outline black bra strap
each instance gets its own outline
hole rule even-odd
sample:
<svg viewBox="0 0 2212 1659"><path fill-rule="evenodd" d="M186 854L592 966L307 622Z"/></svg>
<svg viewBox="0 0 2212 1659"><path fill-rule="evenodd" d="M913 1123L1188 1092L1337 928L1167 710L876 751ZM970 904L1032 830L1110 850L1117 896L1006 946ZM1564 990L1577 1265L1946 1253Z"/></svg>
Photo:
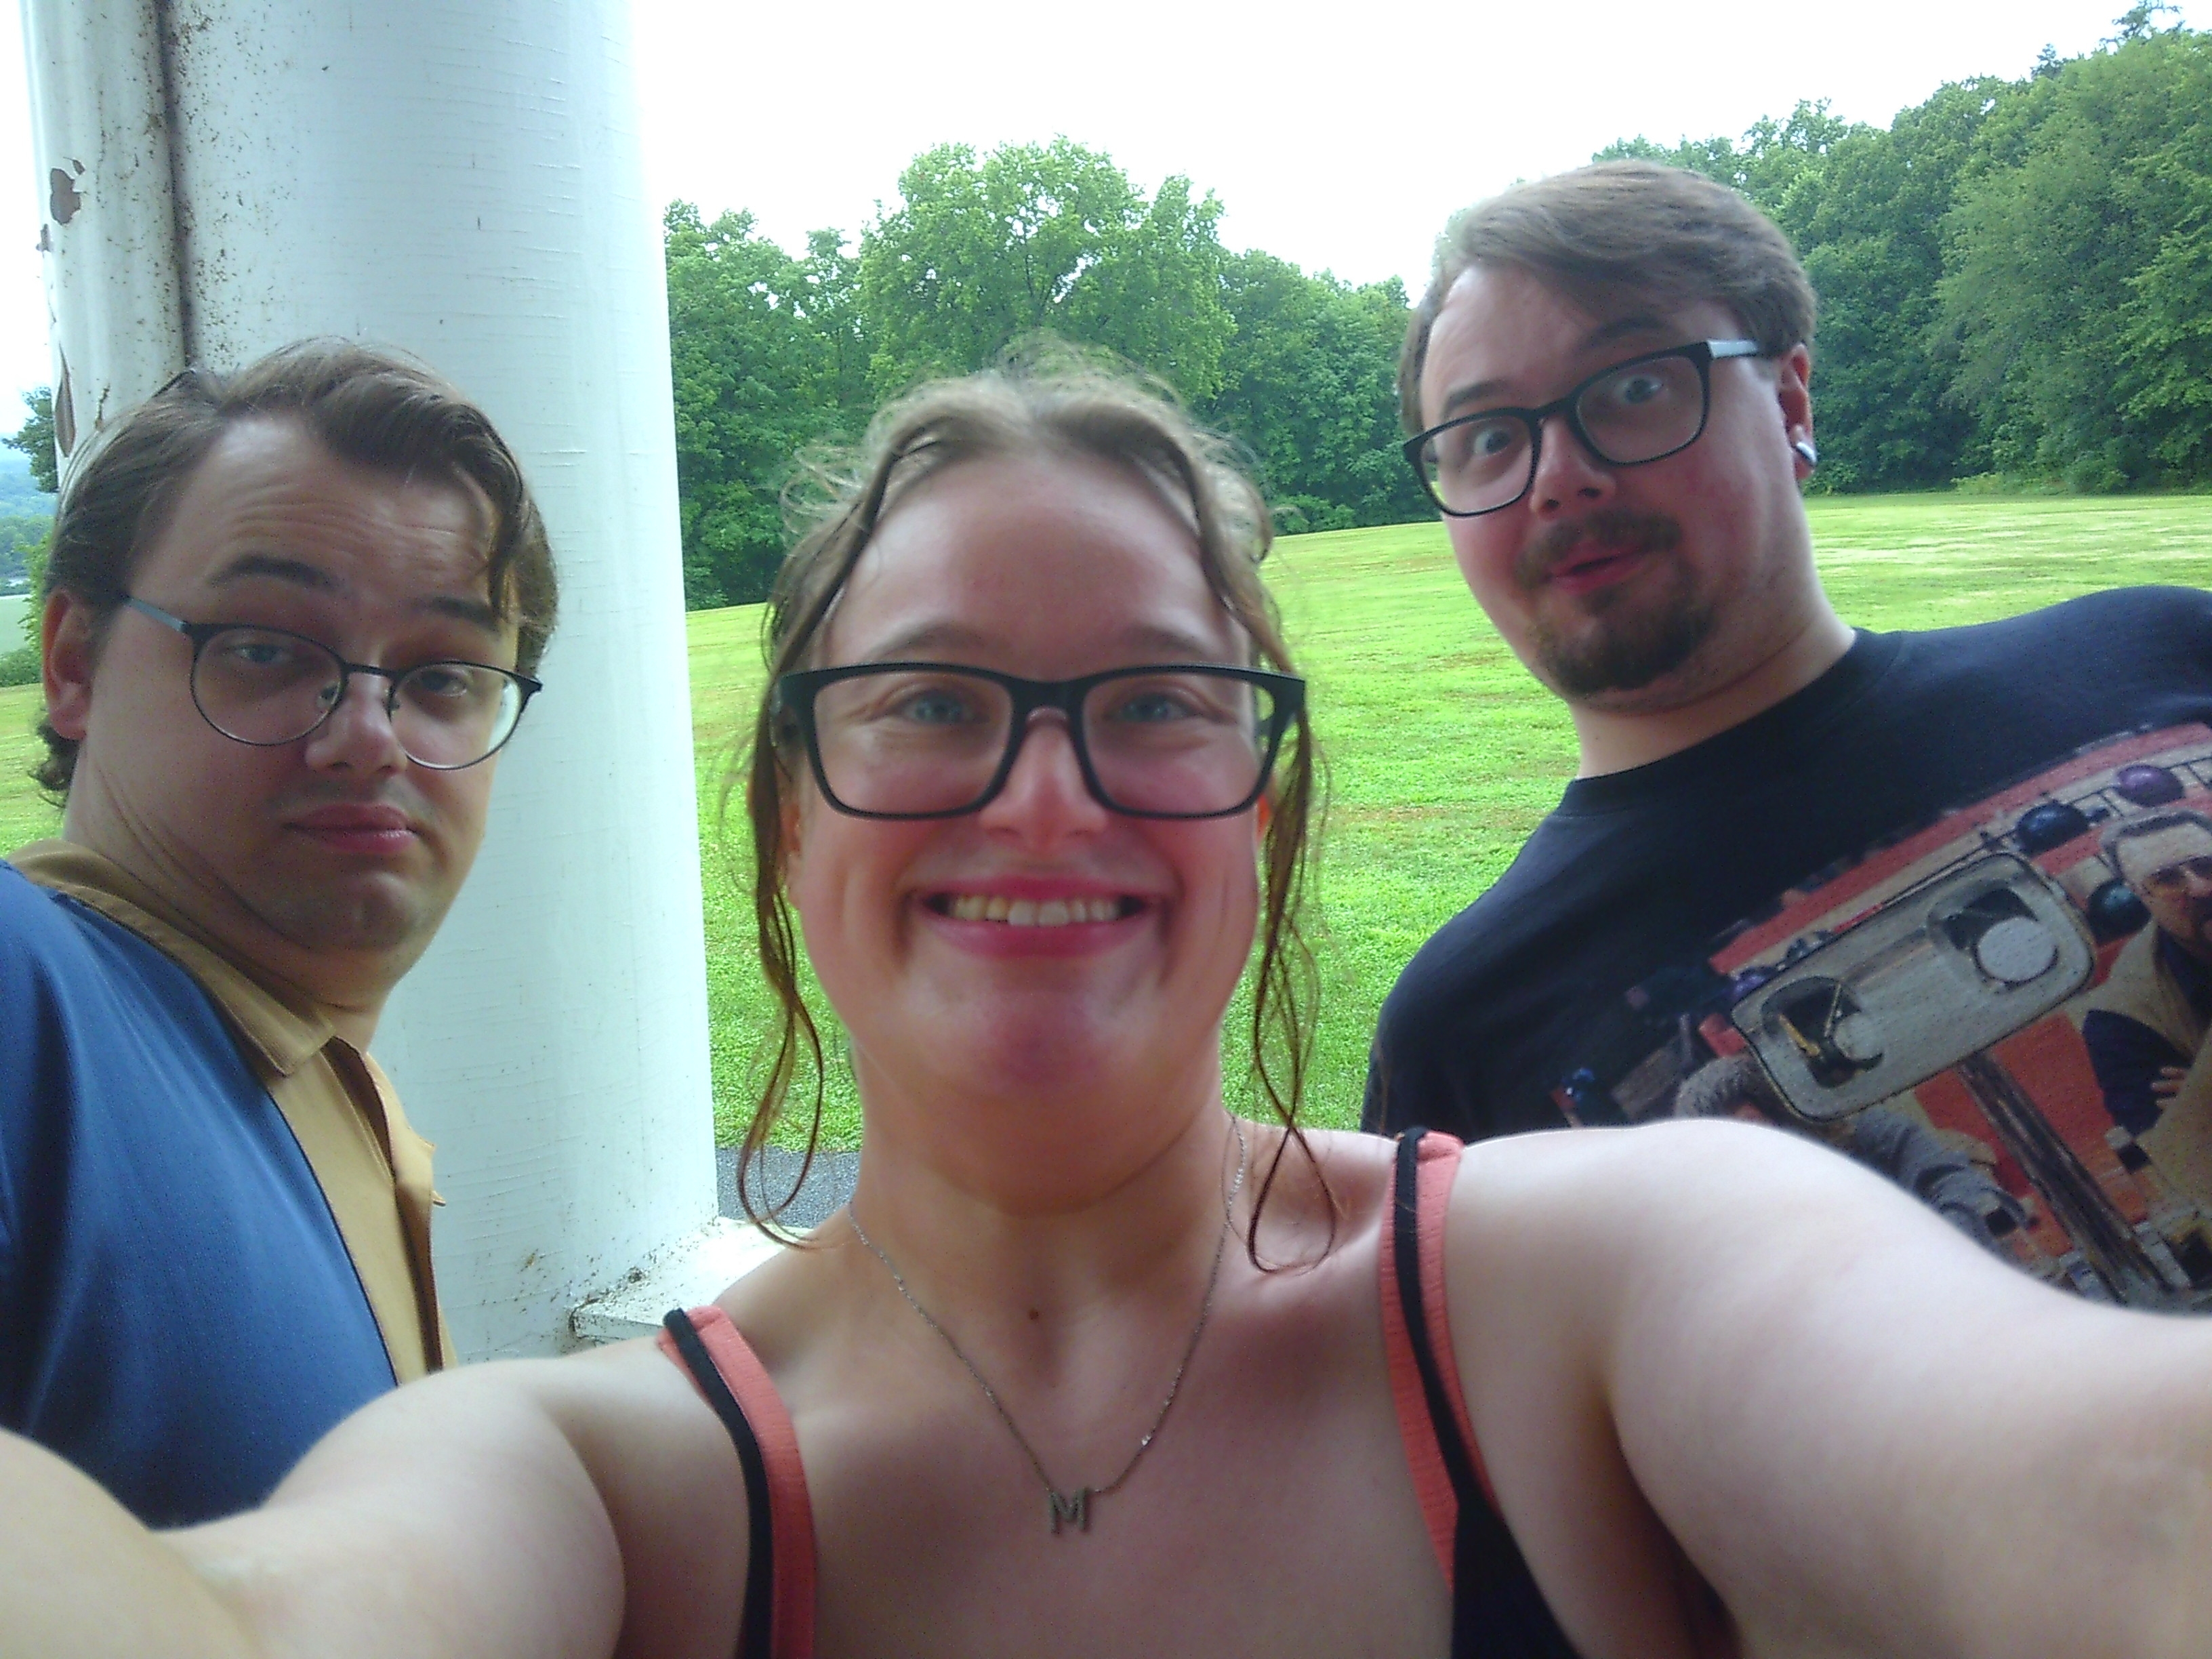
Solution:
<svg viewBox="0 0 2212 1659"><path fill-rule="evenodd" d="M1398 1142L1394 1192L1394 1263L1399 1301L1437 1445L1462 1516L1470 1506L1486 1507L1470 1452L1460 1431L1458 1416L1449 1398L1434 1352L1423 1291L1419 1229L1419 1149L1426 1129L1417 1127L1406 1129Z"/></svg>
<svg viewBox="0 0 2212 1659"><path fill-rule="evenodd" d="M749 1552L746 1587L737 1649L738 1659L767 1659L770 1653L774 1581L773 1528L765 1460L750 1422L708 1352L688 1314L681 1309L670 1311L663 1321L683 1359L732 1438L742 1468L748 1508Z"/></svg>
<svg viewBox="0 0 2212 1659"><path fill-rule="evenodd" d="M1437 1364L1422 1289L1418 1175L1423 1127L1406 1129L1397 1146L1394 1188L1394 1269L1399 1300L1437 1446L1458 1504L1454 1547L1452 1659L1577 1659L1524 1562L1517 1543L1482 1491L1474 1459Z"/></svg>

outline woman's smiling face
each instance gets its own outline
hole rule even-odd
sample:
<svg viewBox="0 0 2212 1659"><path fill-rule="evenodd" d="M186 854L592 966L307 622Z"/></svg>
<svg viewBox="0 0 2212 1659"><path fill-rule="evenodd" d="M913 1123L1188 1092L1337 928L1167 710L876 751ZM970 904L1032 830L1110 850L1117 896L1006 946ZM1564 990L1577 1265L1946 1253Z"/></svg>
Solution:
<svg viewBox="0 0 2212 1659"><path fill-rule="evenodd" d="M1249 955L1257 908L1255 815L1183 822L1132 818L1108 811L1088 793L1063 719L1049 710L1035 715L1004 791L974 814L935 821L882 822L841 815L805 780L787 818L787 880L815 970L851 1037L855 1070L872 1107L890 1095L1052 1098L1139 1085L1184 1093L1194 1066L1215 1085L1220 1018ZM889 512L831 612L814 659L819 665L926 659L1054 680L1136 664L1245 662L1248 642L1207 586L1190 522L1135 471L1088 457L1019 455L963 460L918 484Z"/></svg>

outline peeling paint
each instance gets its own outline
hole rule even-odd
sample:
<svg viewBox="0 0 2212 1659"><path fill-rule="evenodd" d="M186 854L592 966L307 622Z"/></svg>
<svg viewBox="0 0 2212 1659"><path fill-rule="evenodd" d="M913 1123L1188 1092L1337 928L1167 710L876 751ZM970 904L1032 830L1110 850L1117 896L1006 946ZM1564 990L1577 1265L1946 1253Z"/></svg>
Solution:
<svg viewBox="0 0 2212 1659"><path fill-rule="evenodd" d="M50 212L55 222L66 226L72 220L83 204L83 197L76 190L71 174L59 167L50 170Z"/></svg>
<svg viewBox="0 0 2212 1659"><path fill-rule="evenodd" d="M82 464L107 419L148 394L179 367L176 283L167 196L168 151L151 40L152 0L65 0L23 7L34 154L46 164L38 239L54 358L56 453L66 466Z"/></svg>
<svg viewBox="0 0 2212 1659"><path fill-rule="evenodd" d="M57 451L65 459L75 448L76 431L70 373L65 353L57 349L59 369L53 396L53 416Z"/></svg>

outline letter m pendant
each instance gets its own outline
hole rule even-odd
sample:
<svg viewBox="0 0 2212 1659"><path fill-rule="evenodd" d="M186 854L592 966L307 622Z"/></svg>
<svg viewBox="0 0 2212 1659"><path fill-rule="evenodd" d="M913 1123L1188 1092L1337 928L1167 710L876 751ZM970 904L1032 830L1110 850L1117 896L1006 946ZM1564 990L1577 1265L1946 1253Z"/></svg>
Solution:
<svg viewBox="0 0 2212 1659"><path fill-rule="evenodd" d="M1055 1535L1061 1532L1064 1524L1076 1530L1087 1532L1089 1524L1088 1503L1092 1491L1086 1486L1065 1494L1048 1487L1047 1497L1049 1532Z"/></svg>

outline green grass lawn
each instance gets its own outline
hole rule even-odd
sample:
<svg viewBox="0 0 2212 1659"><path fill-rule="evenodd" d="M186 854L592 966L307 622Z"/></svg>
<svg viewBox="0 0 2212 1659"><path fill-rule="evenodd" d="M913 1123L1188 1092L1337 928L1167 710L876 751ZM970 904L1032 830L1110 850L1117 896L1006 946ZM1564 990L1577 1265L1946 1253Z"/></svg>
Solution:
<svg viewBox="0 0 2212 1659"><path fill-rule="evenodd" d="M1316 1122L1355 1122L1374 1013L1401 965L1429 933L1492 881L1557 795L1573 767L1572 732L1558 706L1534 687L1465 594L1437 525L1310 535L1284 541L1269 563L1293 645L1309 677L1332 791L1313 907L1323 993L1308 1103ZM2132 583L2212 584L2212 496L1996 498L1936 495L1810 501L1825 581L1847 619L1873 628L1936 627L2016 614L2080 592ZM741 1132L767 1007L756 975L741 800L718 836L713 813L735 738L747 723L760 681L758 607L737 607L689 618L696 742L701 787L710 1006L718 1127L726 1141ZM52 818L21 777L30 759L35 690L0 690L0 846L46 832ZM826 1128L834 1145L858 1141L849 1080L833 1066Z"/></svg>

